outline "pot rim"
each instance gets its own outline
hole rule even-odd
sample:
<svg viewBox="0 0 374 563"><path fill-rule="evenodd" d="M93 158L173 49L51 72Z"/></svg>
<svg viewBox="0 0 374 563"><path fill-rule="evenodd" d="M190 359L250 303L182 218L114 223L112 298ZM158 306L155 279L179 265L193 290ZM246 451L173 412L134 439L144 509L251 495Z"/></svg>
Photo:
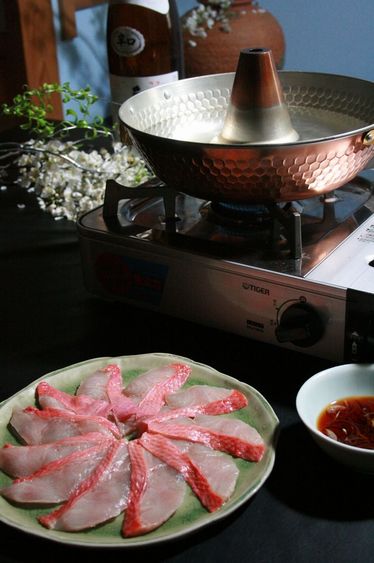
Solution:
<svg viewBox="0 0 374 563"><path fill-rule="evenodd" d="M374 121L363 126L349 131L311 139L299 140L280 144L264 143L233 144L213 143L206 143L197 141L174 139L153 134L142 130L131 124L131 115L127 118L126 113L133 113L133 104L138 102L144 97L150 96L150 91L152 91L152 97L157 95L157 91L165 93L171 88L174 88L178 94L182 94L184 84L203 79L207 81L210 79L217 81L224 77L235 78L235 72L229 73L221 73L188 78L155 87L150 90L146 90L139 93L130 98L121 104L119 111L119 116L121 124L131 132L136 135L141 135L143 139L157 140L158 143L170 143L174 146L195 147L206 147L219 150L242 149L273 150L279 147L284 148L294 148L300 146L314 145L359 136L362 138L365 134L374 128ZM337 74L320 72L292 70L290 71L283 70L278 72L280 78L304 76L318 79L343 80L349 81L357 87L360 85L370 90L371 88L374 101L374 82L359 78Z"/></svg>

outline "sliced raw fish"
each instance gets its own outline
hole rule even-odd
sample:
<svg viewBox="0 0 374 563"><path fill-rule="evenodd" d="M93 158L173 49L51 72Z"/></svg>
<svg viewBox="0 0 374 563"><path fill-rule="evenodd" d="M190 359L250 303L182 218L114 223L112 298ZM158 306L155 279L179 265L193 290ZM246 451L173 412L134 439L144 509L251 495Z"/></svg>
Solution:
<svg viewBox="0 0 374 563"><path fill-rule="evenodd" d="M158 413L165 402L166 395L174 392L180 388L187 380L191 372L191 368L183 364L174 364L171 366L175 372L166 379L153 386L140 401L136 413L137 418L140 418L144 416L150 416Z"/></svg>
<svg viewBox="0 0 374 563"><path fill-rule="evenodd" d="M110 402L84 395L71 395L56 389L43 380L38 385L36 389L39 403L42 408L52 408L66 410L78 414L97 415L107 417L112 409Z"/></svg>
<svg viewBox="0 0 374 563"><path fill-rule="evenodd" d="M16 480L10 485L0 490L1 494L8 499L20 503L58 503L66 500L77 486L90 475L103 459L109 447L114 441L106 441L81 451L76 451L64 457L49 463L31 475Z"/></svg>
<svg viewBox="0 0 374 563"><path fill-rule="evenodd" d="M192 461L187 454L183 453L173 442L164 436L144 433L139 440L142 445L151 453L169 465L181 474L204 506L211 512L215 511L222 506L224 499L213 491L208 481L201 471Z"/></svg>
<svg viewBox="0 0 374 563"><path fill-rule="evenodd" d="M152 433L158 433L162 435L177 439L186 440L203 444L210 447L250 461L260 461L265 451L265 444L262 438L255 428L236 418L228 418L224 416L213 416L199 415L193 420L185 420L177 419L172 422L148 422L148 431Z"/></svg>
<svg viewBox="0 0 374 563"><path fill-rule="evenodd" d="M207 385L193 385L169 395L166 398L166 404L173 408L182 408L182 407L199 405L209 403L213 401L220 400L226 397L231 393L230 389L219 387L215 387Z"/></svg>
<svg viewBox="0 0 374 563"><path fill-rule="evenodd" d="M123 422L124 423L128 422L132 417L135 417L137 411L137 407L128 397L123 396L118 398L112 402L113 413L115 420L119 423ZM133 427L134 425L132 422L131 426Z"/></svg>
<svg viewBox="0 0 374 563"><path fill-rule="evenodd" d="M267 447L257 430L237 418L226 415L248 405L247 397L240 390L204 385L195 385L182 389L192 370L186 363L175 363L152 369L135 378L125 388L119 365L110 364L86 377L73 396L57 389L45 381L36 386L40 409L33 407L14 411L10 423L26 446L5 445L0 451L0 468L16 480L0 490L1 495L13 502L35 504L61 504L38 519L44 527L70 532L85 530L109 521L125 511L122 531L125 538L145 534L164 524L181 507L188 484L206 509L212 512L220 508L233 494L238 479L240 463L230 456L252 461L260 461ZM133 432L135 439L129 442L122 437Z"/></svg>
<svg viewBox="0 0 374 563"><path fill-rule="evenodd" d="M114 417L117 422L123 422L136 413L136 404L127 396L123 392L123 382L120 367L115 364L111 364L99 370L90 375L82 382L77 391L77 397L88 396L99 401L109 402Z"/></svg>
<svg viewBox="0 0 374 563"><path fill-rule="evenodd" d="M248 401L244 394L237 390L232 390L230 394L226 397L206 404L201 406L201 413L208 415L215 415L224 414L238 410L248 405Z"/></svg>
<svg viewBox="0 0 374 563"><path fill-rule="evenodd" d="M26 444L33 445L47 443L68 437L85 434L89 432L99 432L105 435L110 436L121 437L118 429L116 425L103 417L96 416L78 415L55 409L50 409L40 410L33 407L28 407L23 410L15 410L10 421L11 425Z"/></svg>
<svg viewBox="0 0 374 563"><path fill-rule="evenodd" d="M77 531L93 527L117 516L127 507L130 487L130 465L128 451L128 444L124 439L113 443L108 450L104 458L93 473L80 483L66 503L51 513L39 518L40 523L49 528L67 531Z"/></svg>
<svg viewBox="0 0 374 563"><path fill-rule="evenodd" d="M0 451L0 467L4 472L13 477L24 477L30 475L48 463L77 451L89 448L91 446L108 439L100 433L90 433L63 439L46 444L27 446L15 446L7 443Z"/></svg>
<svg viewBox="0 0 374 563"><path fill-rule="evenodd" d="M176 363L152 369L138 376L125 387L124 393L131 398L138 404L143 400L160 400L164 403L166 395L178 389L187 379L191 372L191 368L185 364Z"/></svg>
<svg viewBox="0 0 374 563"><path fill-rule="evenodd" d="M222 398L218 398L209 402L199 404L198 392L195 388L193 392L189 396L188 392L181 401L177 400L176 403L182 405L179 407L166 406L162 409L153 417L143 420L141 428L146 431L148 422L153 419L156 422L162 422L173 419L184 417L194 418L199 414L216 415L226 414L245 407L248 403L246 397L240 392L236 390L232 390L225 394L221 393ZM204 397L201 398L201 401L208 400L214 397L204 393ZM179 393L184 395L185 391L180 391ZM191 405L187 404L191 398Z"/></svg>
<svg viewBox="0 0 374 563"><path fill-rule="evenodd" d="M234 396L236 401L242 403L242 406L246 406L248 402L245 396L239 391L225 388L206 385L193 385L193 386L183 389L171 394L166 397L166 404L173 408L178 408L207 405L217 402L222 402L229 399L232 403Z"/></svg>
<svg viewBox="0 0 374 563"><path fill-rule="evenodd" d="M121 422L125 422L131 417L135 415L137 410L137 404L131 399L122 393L115 390L108 389L108 393L110 398L110 402L112 409L113 415L116 421Z"/></svg>
<svg viewBox="0 0 374 563"><path fill-rule="evenodd" d="M184 498L186 483L179 473L144 449L137 439L129 443L129 450L131 462L131 490L129 502L124 519L123 532L125 537L141 535L157 528L172 516L182 503Z"/></svg>
<svg viewBox="0 0 374 563"><path fill-rule="evenodd" d="M135 388L139 395L133 394L127 399L131 401L133 408L132 413L128 416L131 410L131 406L127 407L127 413L125 405L125 416L119 413L119 409L117 407L118 419L124 422L122 429L125 435L132 433L136 430L141 433L147 428L142 423L149 417L158 414L165 403L166 396L171 393L179 389L187 380L191 372L191 368L184 364L171 364L171 365L155 370L148 372L138 378L145 377L141 385ZM130 383L125 391L126 393L134 391L134 386ZM169 408L168 417L172 416ZM145 381L148 385L143 385ZM142 397L140 392L144 393Z"/></svg>
<svg viewBox="0 0 374 563"><path fill-rule="evenodd" d="M165 403L166 395L178 389L185 383L191 372L191 368L184 364L176 364L178 363L153 369L139 376L126 387L124 393L132 401L135 406L135 412L126 419L120 417L125 423L124 434L128 434L137 430L144 431L141 422L144 418L157 414Z"/></svg>
<svg viewBox="0 0 374 563"><path fill-rule="evenodd" d="M110 368L106 392L115 414L116 418L121 421L125 420L130 416L134 414L136 410L136 404L128 397L123 392L123 382L119 366L109 366Z"/></svg>
<svg viewBox="0 0 374 563"><path fill-rule="evenodd" d="M210 448L201 444L175 440L173 442L183 453L187 454L191 461L196 465L207 480L212 490L225 501L231 496L234 491L239 474L239 470L233 458L227 454Z"/></svg>
<svg viewBox="0 0 374 563"><path fill-rule="evenodd" d="M75 395L86 395L98 400L109 401L108 392L108 388L109 380L113 378L121 385L122 383L121 371L119 366L115 364L110 364L105 367L97 370L85 378L79 386Z"/></svg>

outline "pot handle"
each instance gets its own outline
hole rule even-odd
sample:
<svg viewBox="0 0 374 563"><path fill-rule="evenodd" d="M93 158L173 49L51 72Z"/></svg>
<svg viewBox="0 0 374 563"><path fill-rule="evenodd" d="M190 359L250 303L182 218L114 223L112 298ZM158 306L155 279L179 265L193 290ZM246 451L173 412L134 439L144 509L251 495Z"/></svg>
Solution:
<svg viewBox="0 0 374 563"><path fill-rule="evenodd" d="M374 146L374 129L373 129L364 133L364 134L362 138L362 143L366 146ZM365 170L374 170L374 156L368 163L365 167Z"/></svg>
<svg viewBox="0 0 374 563"><path fill-rule="evenodd" d="M363 136L362 141L364 145L369 146L374 145L374 129L367 131Z"/></svg>

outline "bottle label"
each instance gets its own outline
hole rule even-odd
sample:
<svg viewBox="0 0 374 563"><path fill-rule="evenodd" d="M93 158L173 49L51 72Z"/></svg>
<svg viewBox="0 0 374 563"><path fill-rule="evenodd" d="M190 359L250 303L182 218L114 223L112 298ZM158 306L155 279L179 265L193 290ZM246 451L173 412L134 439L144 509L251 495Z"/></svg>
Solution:
<svg viewBox="0 0 374 563"><path fill-rule="evenodd" d="M125 26L121 26L114 29L111 35L111 46L114 51L120 56L130 57L137 55L142 52L145 46L145 40L143 35L137 30L133 28Z"/></svg>
<svg viewBox="0 0 374 563"><path fill-rule="evenodd" d="M178 80L178 71L154 76L132 77L124 77L111 74L110 77L110 83L112 99L113 103L119 106L130 97L144 90L157 86Z"/></svg>
<svg viewBox="0 0 374 563"><path fill-rule="evenodd" d="M158 12L162 14L167 14L169 11L169 0L152 0L152 2L145 0L110 0L110 4L125 4L141 6L145 8L151 9Z"/></svg>

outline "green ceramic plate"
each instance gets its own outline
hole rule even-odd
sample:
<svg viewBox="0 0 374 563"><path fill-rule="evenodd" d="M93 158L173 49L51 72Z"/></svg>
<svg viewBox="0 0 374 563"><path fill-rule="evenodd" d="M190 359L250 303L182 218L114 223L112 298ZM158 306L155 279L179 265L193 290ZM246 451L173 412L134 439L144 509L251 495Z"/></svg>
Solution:
<svg viewBox="0 0 374 563"><path fill-rule="evenodd" d="M32 534L67 544L97 547L128 547L150 545L182 536L218 520L233 512L255 494L265 481L273 468L275 457L275 445L279 422L273 410L263 396L250 386L231 377L220 373L210 367L197 363L185 358L162 353L94 359L59 370L42 377L0 405L0 446L7 442L17 443L7 427L14 407L25 407L35 404L35 387L40 380L47 380L52 386L73 394L80 381L96 370L110 363L116 363L120 365L125 382L151 368L179 361L189 364L193 369L187 385L206 384L238 389L248 397L248 406L227 416L237 417L250 424L258 430L267 444L267 450L260 463L252 463L240 459L236 460L240 473L234 494L217 512L210 513L205 510L189 488L183 504L173 516L157 530L142 536L126 539L121 536L121 527L123 515L104 525L88 531L75 533L47 530L38 523L37 516L52 509L20 508L12 505L0 496L0 519L7 524ZM0 471L0 488L12 481Z"/></svg>

